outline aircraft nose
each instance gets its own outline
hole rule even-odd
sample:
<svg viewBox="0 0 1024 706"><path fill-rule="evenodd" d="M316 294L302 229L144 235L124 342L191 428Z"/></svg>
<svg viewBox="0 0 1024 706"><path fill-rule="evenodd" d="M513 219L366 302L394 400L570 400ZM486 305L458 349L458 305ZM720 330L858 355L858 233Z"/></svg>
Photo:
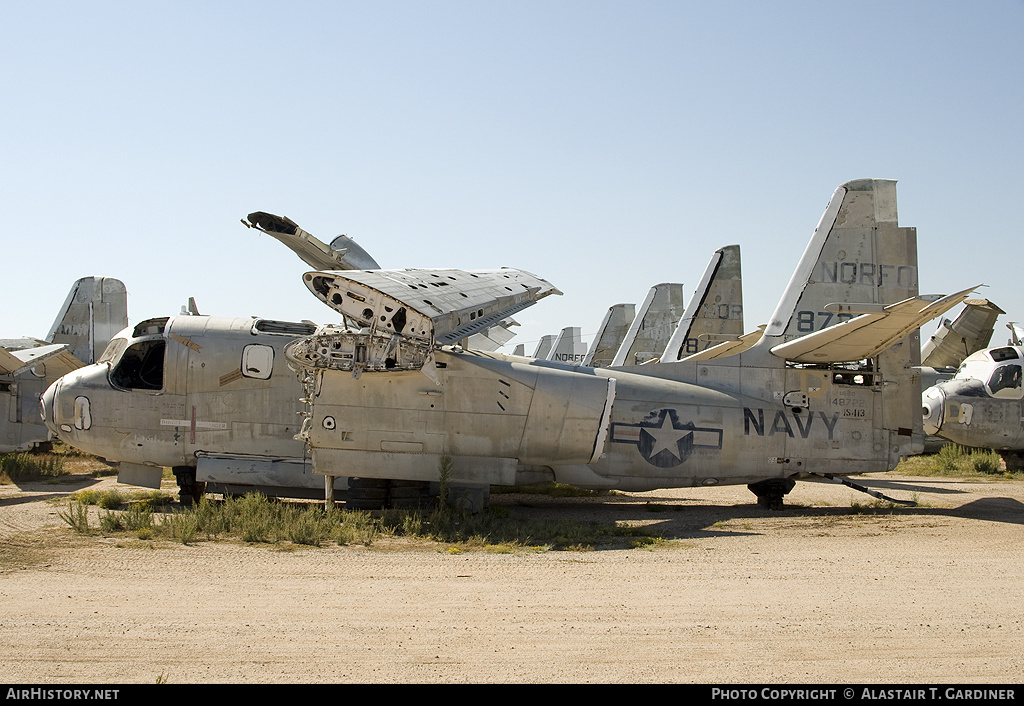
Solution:
<svg viewBox="0 0 1024 706"><path fill-rule="evenodd" d="M59 432L55 420L55 405L61 381L58 379L47 388L40 397L41 413L42 420L47 429L56 436Z"/></svg>
<svg viewBox="0 0 1024 706"><path fill-rule="evenodd" d="M936 435L941 428L943 423L945 396L944 392L938 386L934 386L927 389L924 393L922 399L923 429L926 435L932 436Z"/></svg>

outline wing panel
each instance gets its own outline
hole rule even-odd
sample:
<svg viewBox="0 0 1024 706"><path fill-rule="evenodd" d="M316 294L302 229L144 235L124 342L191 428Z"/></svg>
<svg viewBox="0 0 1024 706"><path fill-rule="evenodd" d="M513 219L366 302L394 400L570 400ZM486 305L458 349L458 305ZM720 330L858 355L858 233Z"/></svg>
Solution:
<svg viewBox="0 0 1024 706"><path fill-rule="evenodd" d="M415 340L453 343L497 324L507 317L533 304L544 296L561 293L545 280L522 270L507 269L471 271L443 269L308 272L304 278L306 285L319 299L357 325L376 331L395 333Z"/></svg>

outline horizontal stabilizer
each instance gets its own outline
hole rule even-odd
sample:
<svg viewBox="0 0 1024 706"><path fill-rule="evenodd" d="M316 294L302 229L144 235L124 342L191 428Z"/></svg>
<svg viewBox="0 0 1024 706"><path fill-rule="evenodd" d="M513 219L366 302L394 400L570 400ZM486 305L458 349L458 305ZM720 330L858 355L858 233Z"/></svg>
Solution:
<svg viewBox="0 0 1024 706"><path fill-rule="evenodd" d="M686 361L703 361L721 358L741 353L751 347L760 340L766 327L763 323L754 331L743 335L734 340L726 341L715 344L710 341L710 347L682 359Z"/></svg>
<svg viewBox="0 0 1024 706"><path fill-rule="evenodd" d="M382 334L397 334L412 341L452 344L497 324L513 314L530 306L548 295L561 293L547 281L522 270L505 268L497 270L470 271L451 269L428 269L310 272L304 276L304 283L318 298L358 327Z"/></svg>
<svg viewBox="0 0 1024 706"><path fill-rule="evenodd" d="M9 375L18 375L44 363L52 368L50 377L55 378L81 367L82 363L69 353L67 344L51 344L11 351L0 348L0 374Z"/></svg>
<svg viewBox="0 0 1024 706"><path fill-rule="evenodd" d="M965 300L978 287L971 287L960 292L935 299L916 297L884 307L881 311L861 314L852 318L771 348L771 353L792 362L807 363L831 363L857 361L873 357L933 318L939 316ZM852 305L851 310L857 311L858 307Z"/></svg>
<svg viewBox="0 0 1024 706"><path fill-rule="evenodd" d="M329 246L302 229L289 218L262 212L255 212L249 214L243 223L277 239L298 255L308 265L321 270L330 270L379 269L379 265L367 252L348 236L339 236Z"/></svg>

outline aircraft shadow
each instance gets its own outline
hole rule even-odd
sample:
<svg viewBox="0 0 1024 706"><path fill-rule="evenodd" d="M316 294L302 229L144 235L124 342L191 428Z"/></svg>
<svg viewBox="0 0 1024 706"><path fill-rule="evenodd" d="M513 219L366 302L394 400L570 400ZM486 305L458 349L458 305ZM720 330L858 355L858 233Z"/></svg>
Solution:
<svg viewBox="0 0 1024 706"><path fill-rule="evenodd" d="M1010 497L993 497L981 498L955 508L939 508L923 506L869 506L876 500L865 495L865 506L808 506L797 503L787 504L781 512L768 510L755 504L694 504L687 499L619 496L607 496L595 498L549 498L530 495L513 498L509 496L492 496L492 505L500 504L509 507L513 515L529 522L542 522L554 512L568 513L574 522L602 525L641 524L653 534L666 539L692 539L765 535L767 530L734 525L738 520L783 519L788 523L806 518L809 525L824 520L877 516L918 517L947 517L1024 525L1024 503ZM614 549L619 547L608 545L596 549ZM893 484L894 489L907 489Z"/></svg>

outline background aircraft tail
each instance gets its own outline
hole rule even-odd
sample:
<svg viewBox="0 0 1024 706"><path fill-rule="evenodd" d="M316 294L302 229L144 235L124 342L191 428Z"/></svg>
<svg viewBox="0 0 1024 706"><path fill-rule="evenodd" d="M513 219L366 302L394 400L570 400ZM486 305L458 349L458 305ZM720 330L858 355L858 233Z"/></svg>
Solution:
<svg viewBox="0 0 1024 706"><path fill-rule="evenodd" d="M50 343L67 344L69 352L82 362L87 364L95 362L100 356L113 336L128 326L127 305L127 294L125 286L120 280L108 277L84 277L74 283L46 339Z"/></svg>
<svg viewBox="0 0 1024 706"><path fill-rule="evenodd" d="M683 285L679 283L662 283L651 288L645 300L639 309L629 329L612 362L612 366L629 366L638 365L660 357L683 315L684 308Z"/></svg>
<svg viewBox="0 0 1024 706"><path fill-rule="evenodd" d="M738 245L730 245L715 251L688 305L676 330L669 341L661 358L661 362L671 362L718 345L727 340L734 341L743 335L742 283L740 249Z"/></svg>
<svg viewBox="0 0 1024 706"><path fill-rule="evenodd" d="M634 304L628 303L620 303L610 307L605 316L583 362L584 366L599 367L606 367L611 364L618 349L625 337L636 314L636 308Z"/></svg>

